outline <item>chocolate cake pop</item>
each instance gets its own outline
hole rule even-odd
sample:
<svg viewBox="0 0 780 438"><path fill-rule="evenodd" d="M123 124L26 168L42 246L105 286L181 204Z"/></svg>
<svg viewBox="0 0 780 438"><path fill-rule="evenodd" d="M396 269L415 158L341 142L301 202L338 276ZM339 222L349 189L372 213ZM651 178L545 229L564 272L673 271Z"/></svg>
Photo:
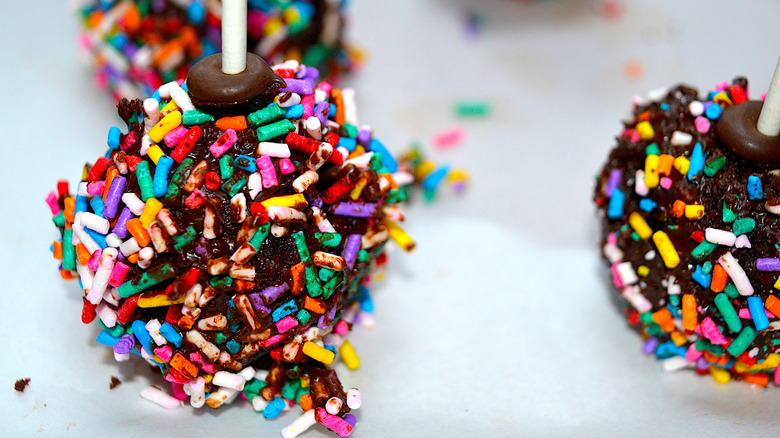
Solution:
<svg viewBox="0 0 780 438"><path fill-rule="evenodd" d="M666 369L693 368L700 374L710 374L721 384L735 378L766 387L771 379L779 385L780 305L780 138L760 132L755 126L763 102L748 100L748 81L740 77L702 96L695 89L681 85L637 103L596 183L595 199L602 221L602 252L609 265L617 297L631 325L645 337L644 351L662 359Z"/></svg>
<svg viewBox="0 0 780 438"><path fill-rule="evenodd" d="M317 70L290 60L272 68L250 53L241 75L253 85L236 87L236 77L222 72L235 53L226 52L195 66L186 83L171 82L161 87L153 99L119 101L118 112L127 125L125 133L112 127L108 138L109 152L85 169L74 195L65 181L47 198L62 238L54 243L54 256L62 261L62 277L78 278L84 291L82 322L98 321L103 328L96 341L111 346L118 362L137 354L159 369L172 386L172 395L152 386L141 395L167 408L183 405L220 407L242 393L265 418L275 418L291 401L300 404L305 413L282 431L285 437L294 437L317 421L344 437L350 434L356 418L349 411L360 406L359 390L344 390L334 370L327 367L338 357L350 368L357 368L360 361L349 341L344 338L369 300L366 288L375 266L384 262L384 246L390 238L409 251L415 244L397 224L404 216L397 204L405 198L401 184L414 178L398 170L395 160L369 128L358 124L353 93L318 81Z"/></svg>
<svg viewBox="0 0 780 438"><path fill-rule="evenodd" d="M220 33L222 6L220 0L122 0L110 1L84 0L79 7L83 30L79 43L95 69L95 79L98 86L112 94L117 101L123 97L130 99L148 97L163 83L185 78L189 68L202 58L220 52L222 44ZM269 62L278 63L286 59L295 59L321 70L322 77L331 80L355 68L355 53L343 41L347 7L344 0L253 0L249 2L247 26L248 51L258 54Z"/></svg>

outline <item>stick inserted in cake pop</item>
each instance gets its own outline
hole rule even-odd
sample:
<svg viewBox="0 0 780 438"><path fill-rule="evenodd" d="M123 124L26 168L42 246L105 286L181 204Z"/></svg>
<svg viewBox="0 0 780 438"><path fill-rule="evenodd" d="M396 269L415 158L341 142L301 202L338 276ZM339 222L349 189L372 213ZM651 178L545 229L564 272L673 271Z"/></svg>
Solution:
<svg viewBox="0 0 780 438"><path fill-rule="evenodd" d="M780 58L779 58L760 114L758 119L757 126L758 131L766 136L775 137L780 133Z"/></svg>
<svg viewBox="0 0 780 438"><path fill-rule="evenodd" d="M247 0L222 0L222 72L226 74L237 74L242 72L246 69L247 45Z"/></svg>

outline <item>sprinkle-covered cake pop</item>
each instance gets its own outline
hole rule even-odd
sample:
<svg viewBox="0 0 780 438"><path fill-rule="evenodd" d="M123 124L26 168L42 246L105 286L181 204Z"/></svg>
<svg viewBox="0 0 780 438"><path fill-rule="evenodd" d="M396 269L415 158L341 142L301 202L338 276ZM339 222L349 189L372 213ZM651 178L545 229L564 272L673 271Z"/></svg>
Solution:
<svg viewBox="0 0 780 438"><path fill-rule="evenodd" d="M349 411L360 407L360 391L343 388L331 365L338 356L351 369L359 367L359 358L345 336L370 302L366 287L377 264L385 263L384 247L390 238L409 251L415 244L396 223L404 218L397 204L405 198L401 186L414 178L397 170L396 161L369 128L358 124L353 93L318 80L317 70L291 60L271 68L255 55L247 54L246 69L237 75L226 75L214 67L227 63L219 53L193 67L187 83L166 83L151 99L119 101L118 110L127 127L108 131L109 152L87 167L73 195L64 181L47 199L63 239L54 243L54 256L62 261L61 276L78 278L84 290L83 323L98 322L103 329L96 340L111 347L118 362L139 355L158 368L172 387L172 395L152 386L141 395L168 408L185 403L217 409L242 393L265 418L275 418L292 403L298 403L305 412L282 431L284 437L294 437L317 421L344 437L350 434L356 418ZM234 87L235 76L242 76L254 86Z"/></svg>
<svg viewBox="0 0 780 438"><path fill-rule="evenodd" d="M197 60L220 51L222 43L220 33L222 6L219 0L86 0L78 7L84 28L79 42L95 67L95 80L99 87L111 93L117 101L121 98L146 98L164 83L185 78L189 69ZM319 69L323 77L332 79L354 68L355 55L348 50L342 39L346 21L347 2L343 0L250 0L247 21L248 51L256 53L271 63L279 63L286 59L294 59Z"/></svg>
<svg viewBox="0 0 780 438"><path fill-rule="evenodd" d="M771 380L780 385L780 354L780 221L780 138L757 131L756 122L763 103L748 101L748 81L737 77L732 83L720 83L715 90L701 96L696 89L679 86L651 97L648 102L637 102L598 179L594 197L603 221L602 255L610 264L612 279L628 320L645 338L644 352L658 356L667 369L693 368L700 374L711 374L719 384L735 378L766 387Z"/></svg>

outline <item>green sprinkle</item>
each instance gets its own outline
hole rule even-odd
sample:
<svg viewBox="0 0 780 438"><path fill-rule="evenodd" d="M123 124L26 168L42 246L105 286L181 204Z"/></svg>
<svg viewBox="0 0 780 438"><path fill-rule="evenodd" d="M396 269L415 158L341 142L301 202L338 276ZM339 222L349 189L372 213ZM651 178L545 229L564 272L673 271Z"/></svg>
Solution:
<svg viewBox="0 0 780 438"><path fill-rule="evenodd" d="M670 304L676 308L679 308L681 299L680 299L679 295L670 295L669 298Z"/></svg>
<svg viewBox="0 0 780 438"><path fill-rule="evenodd" d="M294 398L297 391L301 385L300 379L288 379L281 389L281 394L284 398L289 400Z"/></svg>
<svg viewBox="0 0 780 438"><path fill-rule="evenodd" d="M262 389L268 385L265 381L257 379L253 379L246 383L244 390L245 392L249 392L253 394L259 394Z"/></svg>
<svg viewBox="0 0 780 438"><path fill-rule="evenodd" d="M136 166L136 177L141 191L142 199L145 203L149 199L154 197L154 191L153 180L150 171L148 161L142 160Z"/></svg>
<svg viewBox="0 0 780 438"><path fill-rule="evenodd" d="M203 123L214 120L214 117L206 113L200 111L196 109L190 110L184 112L182 116L182 123L185 125L195 125Z"/></svg>
<svg viewBox="0 0 780 438"><path fill-rule="evenodd" d="M630 237L633 241L637 242L642 239L640 237L636 232L632 232L630 236Z"/></svg>
<svg viewBox="0 0 780 438"><path fill-rule="evenodd" d="M736 287L733 283L728 283L725 287L723 292L730 298L733 299L737 298L740 295L737 288Z"/></svg>
<svg viewBox="0 0 780 438"><path fill-rule="evenodd" d="M709 177L713 177L720 169L724 167L727 161L726 156L719 157L721 158L713 160L705 166L704 170L704 174Z"/></svg>
<svg viewBox="0 0 780 438"><path fill-rule="evenodd" d="M172 264L166 262L166 263L151 271L143 272L140 278L135 282L125 282L116 290L122 298L127 298L136 294L146 289L176 276L176 271Z"/></svg>
<svg viewBox="0 0 780 438"><path fill-rule="evenodd" d="M262 126L277 121L283 117L286 113L285 109L281 107L276 103L273 103L267 107L250 114L247 118L251 126Z"/></svg>
<svg viewBox="0 0 780 438"><path fill-rule="evenodd" d="M314 66L320 65L330 54L330 50L326 47L320 44L314 44L307 50L301 60L301 63L305 65Z"/></svg>
<svg viewBox="0 0 780 438"><path fill-rule="evenodd" d="M98 322L101 327L114 338L118 338L125 334L124 327L120 324L116 324L113 328L108 328L103 322L103 321L98 318Z"/></svg>
<svg viewBox="0 0 780 438"><path fill-rule="evenodd" d="M462 101L455 104L455 115L462 117L484 117L490 115L491 111L491 107L489 101Z"/></svg>
<svg viewBox="0 0 780 438"><path fill-rule="evenodd" d="M315 232L315 237L323 246L328 247L337 247L341 242L342 238L339 233L323 232Z"/></svg>
<svg viewBox="0 0 780 438"><path fill-rule="evenodd" d="M231 197L235 196L247 183L247 178L242 178L239 174L235 174L232 178L226 181L222 185L222 189Z"/></svg>
<svg viewBox="0 0 780 438"><path fill-rule="evenodd" d="M645 151L646 155L658 155L660 154L660 150L657 144L655 143L651 143L646 147Z"/></svg>
<svg viewBox="0 0 780 438"><path fill-rule="evenodd" d="M225 342L228 338L226 335L220 332L218 332L215 336L215 343L217 344L221 344Z"/></svg>
<svg viewBox="0 0 780 438"><path fill-rule="evenodd" d="M323 287L324 288L323 297L325 299L329 299L330 297L344 280L344 272L339 272L331 278Z"/></svg>
<svg viewBox="0 0 780 438"><path fill-rule="evenodd" d="M305 239L303 232L299 231L292 234L294 240L300 257L301 262L309 262L311 258Z"/></svg>
<svg viewBox="0 0 780 438"><path fill-rule="evenodd" d="M391 189L388 195L386 203L389 204L401 203L406 201L408 197L408 193L406 187L404 187L397 189Z"/></svg>
<svg viewBox="0 0 780 438"><path fill-rule="evenodd" d="M369 165L371 169L378 172L383 166L382 154L374 153L371 158Z"/></svg>
<svg viewBox="0 0 780 438"><path fill-rule="evenodd" d="M662 331L659 325L655 323L652 323L645 328L645 330L649 335L654 336L659 336L662 332Z"/></svg>
<svg viewBox="0 0 780 438"><path fill-rule="evenodd" d="M185 181L190 171L194 165L194 161L189 158L185 158L175 172L170 181L167 192L164 199L171 201L179 196L180 189L185 183Z"/></svg>
<svg viewBox="0 0 780 438"><path fill-rule="evenodd" d="M640 320L645 324L649 324L653 323L652 317L652 313L650 312L646 312L641 314L640 315Z"/></svg>
<svg viewBox="0 0 780 438"><path fill-rule="evenodd" d="M266 239L269 233L270 229L270 223L266 223L258 228L258 229L249 241L249 244L253 246L257 251L260 247Z"/></svg>
<svg viewBox="0 0 780 438"><path fill-rule="evenodd" d="M726 203L724 200L723 207L723 220L724 222L729 223L735 220L737 216L736 215L732 210L728 208Z"/></svg>
<svg viewBox="0 0 780 438"><path fill-rule="evenodd" d="M191 225L185 230L184 234L178 235L173 238L174 242L174 248L178 251L185 246L191 242L197 237L197 233L193 226Z"/></svg>
<svg viewBox="0 0 780 438"><path fill-rule="evenodd" d="M54 225L59 228L64 228L66 223L66 221L64 217L64 212L60 211L57 215L52 218Z"/></svg>
<svg viewBox="0 0 780 438"><path fill-rule="evenodd" d="M702 272L705 274L709 274L711 273L713 269L713 264L708 261L706 261L702 266Z"/></svg>
<svg viewBox="0 0 780 438"><path fill-rule="evenodd" d="M696 342L695 347L697 351L707 351L717 356L721 356L724 352L724 348L722 346L714 344L707 340L700 337Z"/></svg>
<svg viewBox="0 0 780 438"><path fill-rule="evenodd" d="M222 277L215 277L210 280L209 284L213 287L221 290L225 290L229 289L233 286L233 282L234 282L232 278L228 276L224 276Z"/></svg>
<svg viewBox="0 0 780 438"><path fill-rule="evenodd" d="M72 242L72 229L65 229L63 233L63 256L62 265L63 269L70 270L76 270L75 261L76 260L75 253L75 249Z"/></svg>
<svg viewBox="0 0 780 438"><path fill-rule="evenodd" d="M743 353L749 346L756 337L756 332L754 328L750 326L745 326L726 350L730 354L736 357Z"/></svg>
<svg viewBox="0 0 780 438"><path fill-rule="evenodd" d="M232 157L228 155L224 155L224 156L220 158L219 162L220 168L220 178L224 181L229 179L233 176L234 172L234 165Z"/></svg>
<svg viewBox="0 0 780 438"><path fill-rule="evenodd" d="M266 141L278 137L285 135L290 132L295 131L295 127L290 120L284 119L274 123L256 128L257 130L258 142Z"/></svg>
<svg viewBox="0 0 780 438"><path fill-rule="evenodd" d="M366 262L370 260L370 256L368 252L365 250L361 249L358 253L358 255L357 260L360 262Z"/></svg>
<svg viewBox="0 0 780 438"><path fill-rule="evenodd" d="M296 317L296 318L302 325L306 325L309 321L311 317L311 314L306 310L305 309L301 309L298 313Z"/></svg>
<svg viewBox="0 0 780 438"><path fill-rule="evenodd" d="M335 273L335 271L325 268L320 268L318 276L321 281L327 281L331 279Z"/></svg>
<svg viewBox="0 0 780 438"><path fill-rule="evenodd" d="M310 296L315 297L322 295L324 291L322 286L317 277L317 274L313 266L307 265L305 268L305 272L306 284L307 290Z"/></svg>
<svg viewBox="0 0 780 438"><path fill-rule="evenodd" d="M733 307L731 300L725 293L720 293L715 296L714 302L718 310L721 314L729 329L733 332L737 333L743 328L740 320L738 314Z"/></svg>
<svg viewBox="0 0 780 438"><path fill-rule="evenodd" d="M710 242L704 239L691 253L692 257L696 259L700 259L708 256L716 249L718 245Z"/></svg>
<svg viewBox="0 0 780 438"><path fill-rule="evenodd" d="M346 136L353 139L356 139L358 134L358 129L355 125L348 123L346 123L341 126L346 134Z"/></svg>
<svg viewBox="0 0 780 438"><path fill-rule="evenodd" d="M295 396L295 399L298 404L300 404L300 398L305 395L310 394L310 390L309 387L302 387L300 388L299 388Z"/></svg>
<svg viewBox="0 0 780 438"><path fill-rule="evenodd" d="M754 219L750 218L742 218L734 221L733 226L733 230L734 234L738 236L744 234L751 232L755 229L756 223Z"/></svg>

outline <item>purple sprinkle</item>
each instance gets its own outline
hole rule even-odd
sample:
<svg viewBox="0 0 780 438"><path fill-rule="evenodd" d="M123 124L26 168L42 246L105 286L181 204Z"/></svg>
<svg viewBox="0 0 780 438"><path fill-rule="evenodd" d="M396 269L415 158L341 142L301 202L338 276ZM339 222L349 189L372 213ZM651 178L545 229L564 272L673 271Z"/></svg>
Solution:
<svg viewBox="0 0 780 438"><path fill-rule="evenodd" d="M272 286L265 289L260 293L260 297L261 297L265 305L269 305L281 296L288 290L288 286L285 282L278 286Z"/></svg>
<svg viewBox="0 0 780 438"><path fill-rule="evenodd" d="M325 321L325 315L322 315L319 319L317 325L320 329L327 329L329 326L329 324L326 324Z"/></svg>
<svg viewBox="0 0 780 438"><path fill-rule="evenodd" d="M296 93L302 96L309 95L314 92L313 85L311 81L307 79L297 79L285 78L286 86L285 88L281 88L278 92L291 92Z"/></svg>
<svg viewBox="0 0 780 438"><path fill-rule="evenodd" d="M351 234L347 239L344 249L343 255L345 262L349 269L353 269L361 244L361 234Z"/></svg>
<svg viewBox="0 0 780 438"><path fill-rule="evenodd" d="M255 310L260 317L264 317L268 316L271 312L268 308L263 305L263 301L259 293L251 293L249 297Z"/></svg>
<svg viewBox="0 0 780 438"><path fill-rule="evenodd" d="M338 306L335 305L331 307L331 308L324 316L326 316L328 321L328 325L329 325L334 321L336 312L338 307Z"/></svg>
<svg viewBox="0 0 780 438"><path fill-rule="evenodd" d="M654 337L650 337L645 342L643 346L643 350L645 354L651 354L655 352L658 345L658 339Z"/></svg>
<svg viewBox="0 0 780 438"><path fill-rule="evenodd" d="M134 335L130 334L124 334L120 339L114 346L114 352L118 354L128 354L131 350L135 344L136 340Z"/></svg>
<svg viewBox="0 0 780 438"><path fill-rule="evenodd" d="M206 38L212 42L217 50L221 51L222 41L221 33L221 29L219 26L213 27L215 26L206 26Z"/></svg>
<svg viewBox="0 0 780 438"><path fill-rule="evenodd" d="M200 242L194 249L196 253L197 254L201 256L205 256L207 253L205 242Z"/></svg>
<svg viewBox="0 0 780 438"><path fill-rule="evenodd" d="M167 6L167 2L163 0L154 0L152 7L155 14L162 14L166 8Z"/></svg>
<svg viewBox="0 0 780 438"><path fill-rule="evenodd" d="M103 216L107 219L113 219L117 213L120 200L126 185L126 179L120 175L116 175L113 179L106 196L106 199L103 210Z"/></svg>
<svg viewBox="0 0 780 438"><path fill-rule="evenodd" d="M328 116L330 109L330 104L326 101L322 101L315 107L314 115L319 119L323 126L325 126L327 121Z"/></svg>
<svg viewBox="0 0 780 438"><path fill-rule="evenodd" d="M311 66L301 65L297 76L301 79L308 79L314 82L316 82L319 77L319 72L317 68Z"/></svg>
<svg viewBox="0 0 780 438"><path fill-rule="evenodd" d="M697 368L702 370L707 369L710 365L709 361L703 356L702 356L697 359L696 364Z"/></svg>
<svg viewBox="0 0 780 438"><path fill-rule="evenodd" d="M359 217L373 217L376 213L377 207L376 203L343 202L342 202L329 207L330 213L342 216Z"/></svg>
<svg viewBox="0 0 780 438"><path fill-rule="evenodd" d="M135 218L132 212L129 208L125 207L119 216L113 229L111 231L121 239L126 239L128 232L126 225L128 220Z"/></svg>
<svg viewBox="0 0 780 438"><path fill-rule="evenodd" d="M756 266L759 271L780 271L780 258L760 258L756 260Z"/></svg>
<svg viewBox="0 0 780 438"><path fill-rule="evenodd" d="M619 183L622 178L622 170L618 169L613 169L610 174L605 191L605 194L607 197L611 197L613 190L617 187Z"/></svg>
<svg viewBox="0 0 780 438"><path fill-rule="evenodd" d="M355 415L351 414L346 414L344 418L345 421L349 424L354 427L357 421L357 419Z"/></svg>
<svg viewBox="0 0 780 438"><path fill-rule="evenodd" d="M357 142L361 145L365 147L367 147L369 144L371 140L372 136L371 131L367 129L360 129L357 136Z"/></svg>
<svg viewBox="0 0 780 438"><path fill-rule="evenodd" d="M122 49L122 53L126 55L128 59L132 59L138 51L137 47L133 44L129 42L123 46Z"/></svg>

